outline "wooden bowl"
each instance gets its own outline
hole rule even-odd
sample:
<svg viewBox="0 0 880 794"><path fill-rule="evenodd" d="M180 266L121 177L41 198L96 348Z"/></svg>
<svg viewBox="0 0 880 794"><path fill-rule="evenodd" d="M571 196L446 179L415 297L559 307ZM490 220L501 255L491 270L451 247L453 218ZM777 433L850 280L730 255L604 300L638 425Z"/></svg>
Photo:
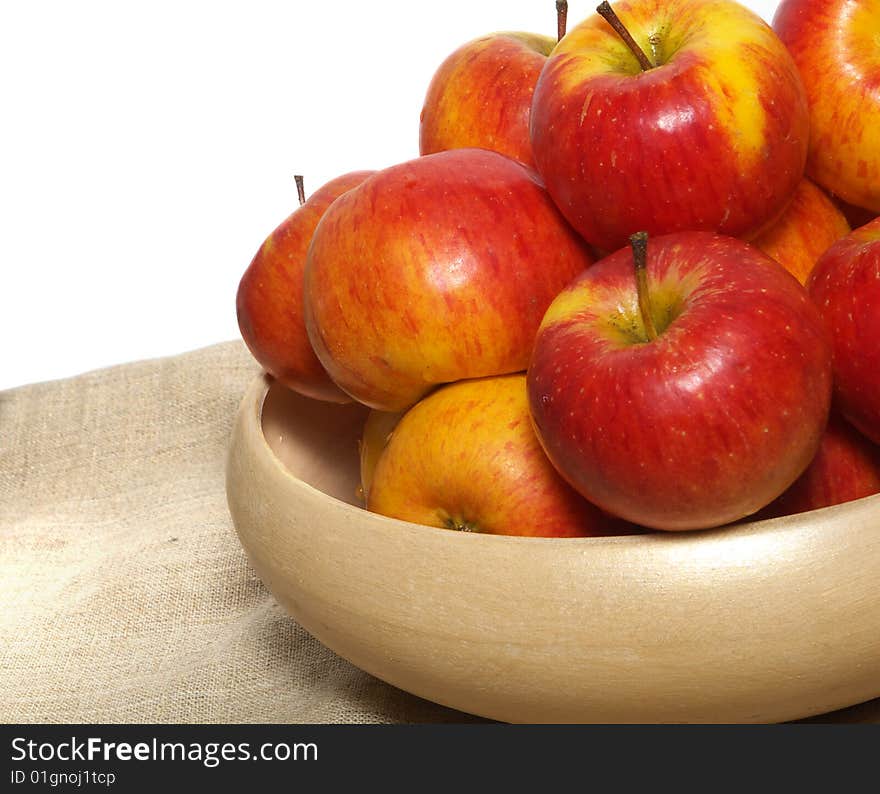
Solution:
<svg viewBox="0 0 880 794"><path fill-rule="evenodd" d="M227 468L228 502L237 532L256 571L281 604L323 644L371 674L411 693L469 713L511 722L778 722L819 714L880 696L880 495L812 513L705 532L583 539L537 539L483 535L430 528L374 515L357 506L358 463L357 442L367 409L314 402L258 377L244 396L233 430Z"/></svg>

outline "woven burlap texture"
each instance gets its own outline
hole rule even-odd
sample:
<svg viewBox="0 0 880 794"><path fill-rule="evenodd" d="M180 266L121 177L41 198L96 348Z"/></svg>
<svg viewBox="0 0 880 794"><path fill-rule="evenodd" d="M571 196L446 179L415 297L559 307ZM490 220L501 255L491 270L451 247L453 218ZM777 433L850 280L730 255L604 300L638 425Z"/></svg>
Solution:
<svg viewBox="0 0 880 794"><path fill-rule="evenodd" d="M255 722L459 722L472 718L414 697L374 679L324 648L284 613L250 569L232 527L225 498L224 473L226 449L236 408L257 367L241 342L230 342L175 357L124 365L65 380L27 386L0 393L0 577L3 607L0 611L0 719L4 722L246 723Z"/></svg>

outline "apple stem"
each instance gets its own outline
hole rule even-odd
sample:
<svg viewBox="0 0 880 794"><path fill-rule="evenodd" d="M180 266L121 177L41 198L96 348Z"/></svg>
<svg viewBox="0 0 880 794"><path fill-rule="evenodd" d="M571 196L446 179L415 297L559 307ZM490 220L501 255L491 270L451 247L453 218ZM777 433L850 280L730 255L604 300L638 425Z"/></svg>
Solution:
<svg viewBox="0 0 880 794"><path fill-rule="evenodd" d="M305 203L306 199L305 195L303 175L295 175L294 178L296 184L299 202L301 206Z"/></svg>
<svg viewBox="0 0 880 794"><path fill-rule="evenodd" d="M557 42L565 36L567 27L567 22L568 4L567 0L556 0L557 24Z"/></svg>
<svg viewBox="0 0 880 794"><path fill-rule="evenodd" d="M648 233L643 231L631 235L630 239L635 269L638 303L648 341L653 341L659 336L653 319L653 313L646 272L647 259Z"/></svg>
<svg viewBox="0 0 880 794"><path fill-rule="evenodd" d="M603 0L596 10L608 23L614 30L627 46L637 59L642 70L647 71L655 67L650 60L642 49L635 41L632 36L611 7L607 0Z"/></svg>

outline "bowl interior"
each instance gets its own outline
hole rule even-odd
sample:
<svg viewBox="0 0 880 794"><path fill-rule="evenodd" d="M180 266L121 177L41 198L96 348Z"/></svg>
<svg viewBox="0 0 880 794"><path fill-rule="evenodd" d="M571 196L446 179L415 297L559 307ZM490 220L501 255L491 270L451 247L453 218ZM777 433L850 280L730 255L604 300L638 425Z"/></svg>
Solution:
<svg viewBox="0 0 880 794"><path fill-rule="evenodd" d="M299 479L328 495L354 506L363 507L363 502L359 496L360 468L358 445L369 409L358 403L341 405L308 399L276 385L268 390L262 409L262 429L268 446L288 471Z"/></svg>

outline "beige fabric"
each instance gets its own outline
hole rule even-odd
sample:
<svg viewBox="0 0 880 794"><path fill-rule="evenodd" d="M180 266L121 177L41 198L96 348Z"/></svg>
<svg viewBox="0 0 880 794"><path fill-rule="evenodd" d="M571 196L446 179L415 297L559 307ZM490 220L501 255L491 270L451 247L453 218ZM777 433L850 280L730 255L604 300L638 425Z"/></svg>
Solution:
<svg viewBox="0 0 880 794"><path fill-rule="evenodd" d="M238 401L257 368L242 344L235 341L172 358L120 366L68 380L32 385L0 394L0 722L407 722L468 721L475 718L415 698L368 676L327 650L284 614L250 569L233 531L225 502L224 473L226 443ZM880 700L838 714L845 721L880 721Z"/></svg>
<svg viewBox="0 0 880 794"><path fill-rule="evenodd" d="M366 675L321 646L280 609L248 567L231 525L224 493L225 446L238 401L257 368L242 344L234 342L172 358L116 367L67 380L35 385L0 393L0 720L7 722L348 722L463 721L472 718L415 698Z"/></svg>

